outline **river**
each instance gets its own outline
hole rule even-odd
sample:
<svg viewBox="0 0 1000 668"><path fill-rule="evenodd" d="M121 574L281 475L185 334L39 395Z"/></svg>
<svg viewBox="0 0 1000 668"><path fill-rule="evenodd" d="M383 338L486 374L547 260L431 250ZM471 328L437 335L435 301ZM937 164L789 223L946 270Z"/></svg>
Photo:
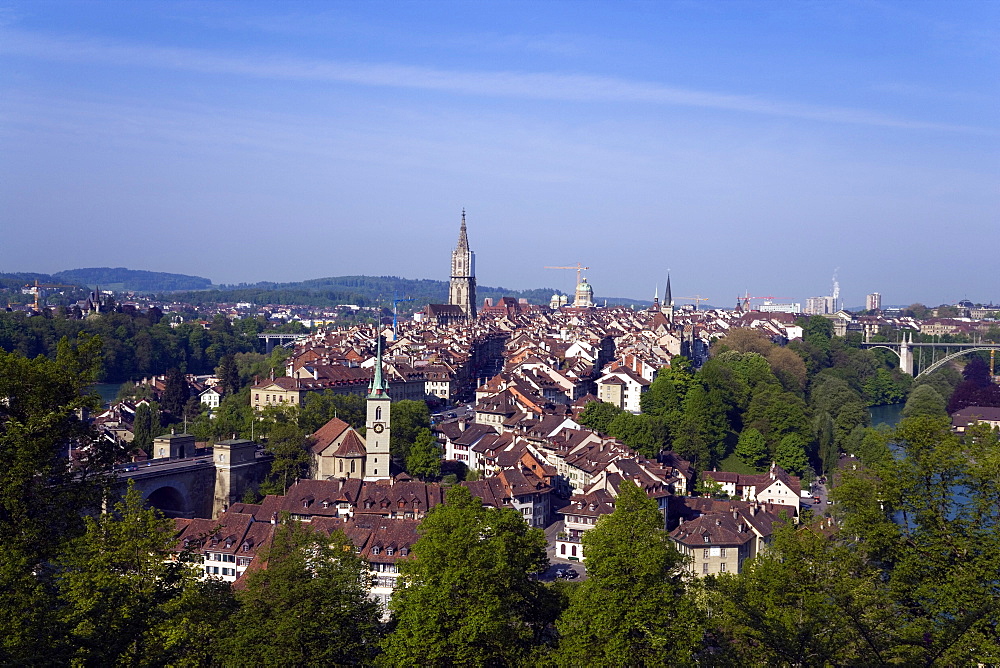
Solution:
<svg viewBox="0 0 1000 668"><path fill-rule="evenodd" d="M93 388L101 398L104 405L107 406L113 402L117 395L122 383L98 383L93 386Z"/></svg>
<svg viewBox="0 0 1000 668"><path fill-rule="evenodd" d="M894 428L900 421L904 403L897 403L895 404L882 405L870 407L871 427L877 427L884 424Z"/></svg>

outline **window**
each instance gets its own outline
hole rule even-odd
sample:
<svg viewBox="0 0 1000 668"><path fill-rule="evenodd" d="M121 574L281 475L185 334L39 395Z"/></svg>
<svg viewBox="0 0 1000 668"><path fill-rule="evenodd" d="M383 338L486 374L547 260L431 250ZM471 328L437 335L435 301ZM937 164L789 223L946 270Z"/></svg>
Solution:
<svg viewBox="0 0 1000 668"><path fill-rule="evenodd" d="M381 421L382 417L382 410L381 406L377 406L375 412L375 420Z"/></svg>
<svg viewBox="0 0 1000 668"><path fill-rule="evenodd" d="M561 547L560 552L563 555L567 554L566 553L566 546L567 545L563 544L559 547Z"/></svg>
<svg viewBox="0 0 1000 668"><path fill-rule="evenodd" d="M720 572L726 572L726 563L724 562L723 561L720 565Z"/></svg>
<svg viewBox="0 0 1000 668"><path fill-rule="evenodd" d="M720 557L726 558L726 549L725 547L721 547L720 550Z"/></svg>
<svg viewBox="0 0 1000 668"><path fill-rule="evenodd" d="M703 537L705 543L709 543L710 541L710 536L706 535Z"/></svg>
<svg viewBox="0 0 1000 668"><path fill-rule="evenodd" d="M710 550L709 548L705 548L703 552L703 558L707 559L710 555Z"/></svg>
<svg viewBox="0 0 1000 668"><path fill-rule="evenodd" d="M343 473L343 460L339 460L339 472Z"/></svg>
<svg viewBox="0 0 1000 668"><path fill-rule="evenodd" d="M702 568L703 574L708 574L709 570L709 564L706 562L702 564Z"/></svg>
<svg viewBox="0 0 1000 668"><path fill-rule="evenodd" d="M352 459L351 462L350 472L353 473L355 472L355 467L356 465L355 460Z"/></svg>

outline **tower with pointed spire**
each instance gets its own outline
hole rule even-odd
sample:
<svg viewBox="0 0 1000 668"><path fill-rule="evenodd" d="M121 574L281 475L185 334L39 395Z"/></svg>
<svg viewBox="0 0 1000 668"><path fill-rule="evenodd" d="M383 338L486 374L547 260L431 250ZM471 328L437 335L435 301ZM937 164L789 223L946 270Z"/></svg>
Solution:
<svg viewBox="0 0 1000 668"><path fill-rule="evenodd" d="M661 311L666 317L671 326L674 322L674 303L672 299L670 276L668 272L663 303Z"/></svg>
<svg viewBox="0 0 1000 668"><path fill-rule="evenodd" d="M449 304L461 307L467 318L473 320L476 316L476 296L475 255L469 248L466 224L465 212L463 208L458 244L452 253L449 295Z"/></svg>
<svg viewBox="0 0 1000 668"><path fill-rule="evenodd" d="M388 393L388 384L384 378L382 368L382 338L380 333L376 330L377 346L374 373L367 398L367 417L366 422L364 480L377 480L390 478L390 422L391 400Z"/></svg>

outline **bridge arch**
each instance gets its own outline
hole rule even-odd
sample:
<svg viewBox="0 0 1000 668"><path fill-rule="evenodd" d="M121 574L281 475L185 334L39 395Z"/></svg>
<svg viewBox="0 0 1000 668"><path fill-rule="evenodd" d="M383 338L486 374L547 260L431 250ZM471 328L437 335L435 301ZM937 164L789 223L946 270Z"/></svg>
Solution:
<svg viewBox="0 0 1000 668"><path fill-rule="evenodd" d="M164 485L156 489L146 496L146 502L159 510L167 517L173 518L180 517L189 517L189 513L185 497L183 493L175 487L168 485Z"/></svg>
<svg viewBox="0 0 1000 668"><path fill-rule="evenodd" d="M916 377L918 378L926 374L932 373L934 371L960 356L975 352L996 350L998 346L994 346L966 348L950 354L935 362L919 372Z"/></svg>
<svg viewBox="0 0 1000 668"><path fill-rule="evenodd" d="M900 357L900 353L898 349L887 345L874 344L876 345L869 345L865 347L869 350L879 348L888 350L894 354L899 358Z"/></svg>

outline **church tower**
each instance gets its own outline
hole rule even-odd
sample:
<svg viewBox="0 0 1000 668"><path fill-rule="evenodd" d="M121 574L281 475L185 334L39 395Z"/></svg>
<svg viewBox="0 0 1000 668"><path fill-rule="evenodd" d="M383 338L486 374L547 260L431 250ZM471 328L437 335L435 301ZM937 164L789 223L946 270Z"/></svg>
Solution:
<svg viewBox="0 0 1000 668"><path fill-rule="evenodd" d="M390 478L390 416L391 402L388 392L388 384L384 379L382 371L382 353L381 334L376 330L378 340L374 374L367 400L367 411L365 445L366 454L364 480L377 480Z"/></svg>
<svg viewBox="0 0 1000 668"><path fill-rule="evenodd" d="M668 272L663 303L661 311L666 317L669 323L673 326L674 320L674 303L672 298L670 277Z"/></svg>
<svg viewBox="0 0 1000 668"><path fill-rule="evenodd" d="M449 295L449 304L461 307L467 318L472 319L476 318L476 296L475 255L469 248L466 228L465 211L463 208L459 238L457 246L452 253Z"/></svg>

